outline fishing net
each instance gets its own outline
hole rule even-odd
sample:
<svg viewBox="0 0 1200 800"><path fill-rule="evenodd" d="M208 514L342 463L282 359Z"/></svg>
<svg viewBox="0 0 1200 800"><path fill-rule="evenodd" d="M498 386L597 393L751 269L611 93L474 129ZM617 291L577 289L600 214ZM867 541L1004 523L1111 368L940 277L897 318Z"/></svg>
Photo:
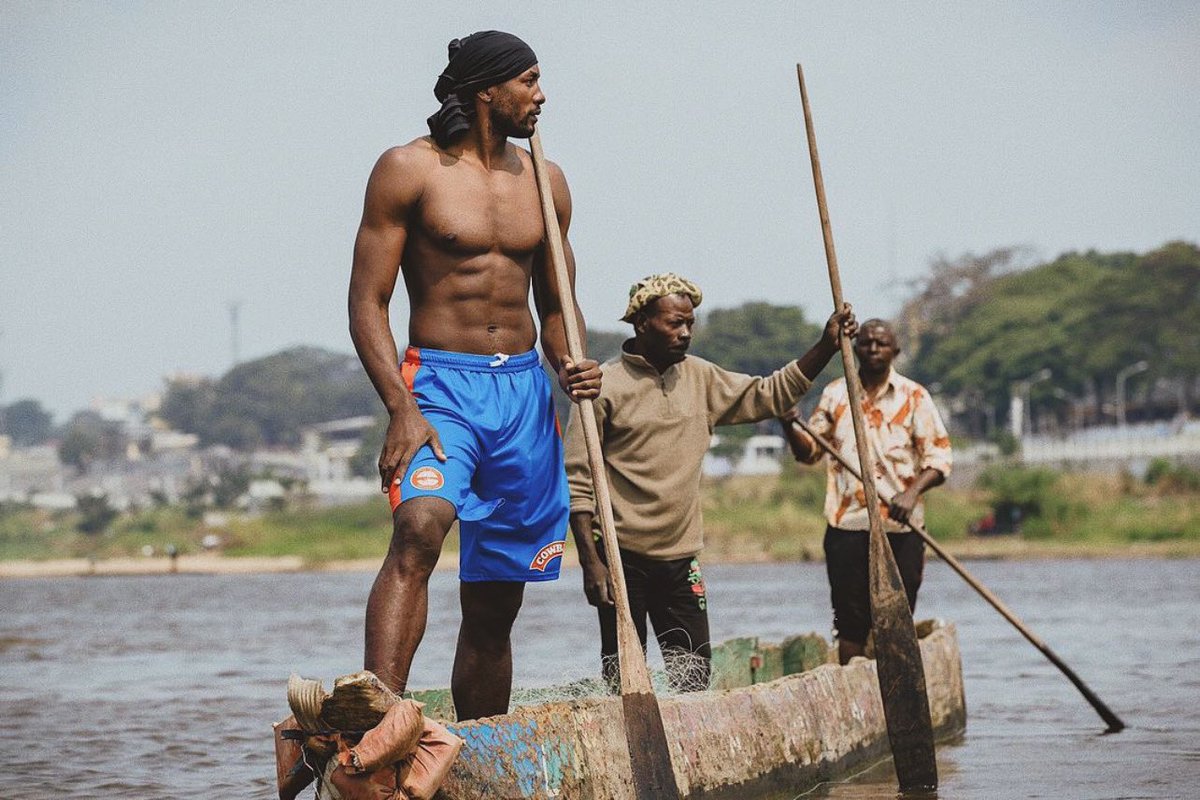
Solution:
<svg viewBox="0 0 1200 800"><path fill-rule="evenodd" d="M709 659L689 652L679 651L667 654L661 667L650 669L651 682L656 696L672 696L724 684L725 673ZM553 702L564 702L596 698L619 693L617 656L605 659L602 669L603 674L613 676L613 686L601 678L572 678L566 674L553 686L513 688L511 707L535 706Z"/></svg>

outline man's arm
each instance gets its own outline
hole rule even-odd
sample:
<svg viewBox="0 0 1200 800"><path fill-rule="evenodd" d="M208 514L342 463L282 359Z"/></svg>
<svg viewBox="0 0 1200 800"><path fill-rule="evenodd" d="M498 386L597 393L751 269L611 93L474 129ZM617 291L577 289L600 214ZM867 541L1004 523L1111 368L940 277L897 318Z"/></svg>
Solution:
<svg viewBox="0 0 1200 800"><path fill-rule="evenodd" d="M920 470L913 484L893 498L889 505L889 517L903 523L908 520L921 494L943 483L949 474L952 463L951 443L947 431L934 403L926 390L922 389L915 399L912 421L912 446L916 451Z"/></svg>
<svg viewBox="0 0 1200 800"><path fill-rule="evenodd" d="M815 464L824 452L809 435L792 422L799 419L800 415L798 408L792 408L779 419L783 434L796 461L808 464Z"/></svg>
<svg viewBox="0 0 1200 800"><path fill-rule="evenodd" d="M576 545L583 576L585 596L590 604L597 607L614 605L609 584L607 567L601 560L596 549L593 531L594 516L591 512L573 511L570 515L570 525Z"/></svg>
<svg viewBox="0 0 1200 800"><path fill-rule="evenodd" d="M708 374L707 401L710 421L713 426L737 424L780 417L806 393L811 384L811 377L819 373L838 350L838 331L844 331L846 336L853 336L857 330L857 323L848 303L842 311L831 315L818 342L798 359L766 377L755 377L729 372L714 365Z"/></svg>
<svg viewBox="0 0 1200 800"><path fill-rule="evenodd" d="M805 376L811 381L821 372L832 358L840 350L839 333L852 340L857 333L858 325L852 309L849 303L844 303L842 310L831 315L826 322L820 339L803 355L797 359L797 364Z"/></svg>
<svg viewBox="0 0 1200 800"><path fill-rule="evenodd" d="M559 377L560 386L572 400L598 397L601 377L597 361L585 358L577 365L570 360L557 275L550 257L548 241L544 243L534 260L532 280L535 305L539 315L543 353ZM574 297L575 275L575 261L568 234L572 211L570 192L561 169L552 162L547 162L552 194L562 240L568 275L571 283L571 296ZM577 302L572 310L577 319L582 346L586 347L586 326Z"/></svg>
<svg viewBox="0 0 1200 800"><path fill-rule="evenodd" d="M572 404L564 439L564 458L570 497L570 525L578 551L580 565L583 571L584 591L589 603L596 606L612 605L613 601L608 585L608 572L596 549L593 531L596 504L592 477L584 440L581 417L584 407ZM606 410L604 399L598 399L593 406L601 438L604 434Z"/></svg>
<svg viewBox="0 0 1200 800"><path fill-rule="evenodd" d="M408 220L420 194L420 184L415 152L406 148L394 148L381 155L368 181L362 219L355 243L348 301L350 334L362 364L390 415L390 420L378 464L383 492L403 472L419 448L428 442L439 459L446 460L437 434L421 414L398 369L396 344L390 327L389 304L394 290L407 237Z"/></svg>
<svg viewBox="0 0 1200 800"><path fill-rule="evenodd" d="M889 518L901 523L907 522L911 515L921 494L934 487L944 482L945 478L938 469L931 467L926 467L918 475L914 482L905 490L894 496L889 502L888 513Z"/></svg>
<svg viewBox="0 0 1200 800"><path fill-rule="evenodd" d="M801 417L798 408L792 408L780 418L783 433L795 458L799 462L811 465L818 463L825 454L823 448L802 429L791 423ZM836 384L830 384L823 392L809 420L809 426L819 435L828 439L834 430L834 419L835 403L833 389Z"/></svg>
<svg viewBox="0 0 1200 800"><path fill-rule="evenodd" d="M839 328L847 338L853 339L857 332L858 326L849 304L844 304L843 312L836 312L827 321L821 339L804 355L797 362L804 374L815 378L841 347L838 338ZM824 455L823 451L807 433L792 423L800 417L798 409L793 408L779 418L783 433L796 461L813 465ZM824 408L827 395L823 395L810 423L814 428L820 427L823 436L832 426L832 421Z"/></svg>

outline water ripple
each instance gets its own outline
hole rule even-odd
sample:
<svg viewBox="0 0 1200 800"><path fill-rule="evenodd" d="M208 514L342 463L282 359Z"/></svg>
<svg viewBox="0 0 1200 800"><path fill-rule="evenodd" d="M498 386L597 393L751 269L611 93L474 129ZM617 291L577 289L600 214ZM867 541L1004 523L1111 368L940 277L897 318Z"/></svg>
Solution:
<svg viewBox="0 0 1200 800"><path fill-rule="evenodd" d="M329 680L359 667L362 649L361 613L374 575L344 574L67 579L0 582L0 671L0 751L9 756L0 778L0 799L27 800L54 797L147 800L201 796L267 798L275 796L271 723L287 715L283 687L291 671ZM1120 734L1102 737L1100 720L1062 675L955 576L932 563L923 589L920 612L956 621L963 650L969 719L963 738L939 750L942 800L999 800L1040 797L1071 800L1192 797L1200 781L1200 718L1195 710L1200 668L1195 632L1200 629L1200 596L1180 597L1180 587L1195 586L1196 562L978 562L971 571L1016 610L1131 726ZM712 565L706 569L714 639L753 634L778 639L790 633L829 629L826 577L820 564ZM523 686L545 686L595 674L599 654L594 613L578 590L578 575L566 574L562 582L530 586L514 638L516 681ZM452 575L438 573L430 587L430 625L412 673L413 688L447 685L459 619L457 585ZM809 797L895 799L894 777L886 764L846 782L825 784ZM279 604L278 597L307 597L307 604ZM53 757L48 756L35 742L53 742Z"/></svg>

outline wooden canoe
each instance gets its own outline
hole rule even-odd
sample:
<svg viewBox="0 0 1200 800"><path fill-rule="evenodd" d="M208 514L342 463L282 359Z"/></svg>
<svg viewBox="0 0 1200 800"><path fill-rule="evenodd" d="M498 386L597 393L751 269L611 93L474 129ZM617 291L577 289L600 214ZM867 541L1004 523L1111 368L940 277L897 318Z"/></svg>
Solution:
<svg viewBox="0 0 1200 800"><path fill-rule="evenodd" d="M823 638L811 633L775 645L741 638L713 648L717 688L705 692L661 697L663 719L680 788L688 798L740 798L780 790L800 791L888 756L888 739L874 661L860 660L843 667L830 662L830 646ZM623 800L634 797L619 696L601 697L518 707L509 714L447 725L467 742L437 797L446 800L519 798L589 800ZM933 725L939 740L957 736L965 726L965 705L960 654L954 625L928 620L918 625ZM427 716L453 719L447 691L414 692L413 698L425 702Z"/></svg>

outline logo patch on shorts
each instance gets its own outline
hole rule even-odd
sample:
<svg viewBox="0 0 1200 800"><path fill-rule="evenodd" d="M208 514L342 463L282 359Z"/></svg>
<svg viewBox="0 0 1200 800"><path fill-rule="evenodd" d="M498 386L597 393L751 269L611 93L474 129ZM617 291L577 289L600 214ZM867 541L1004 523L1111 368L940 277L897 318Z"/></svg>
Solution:
<svg viewBox="0 0 1200 800"><path fill-rule="evenodd" d="M436 491L444 486L444 477L439 470L431 466L424 466L414 471L410 478L410 482L413 487L419 490L428 491Z"/></svg>
<svg viewBox="0 0 1200 800"><path fill-rule="evenodd" d="M562 556L565 549L565 541L557 541L549 544L542 548L536 555L530 564L529 569L544 572L550 562L554 559Z"/></svg>

